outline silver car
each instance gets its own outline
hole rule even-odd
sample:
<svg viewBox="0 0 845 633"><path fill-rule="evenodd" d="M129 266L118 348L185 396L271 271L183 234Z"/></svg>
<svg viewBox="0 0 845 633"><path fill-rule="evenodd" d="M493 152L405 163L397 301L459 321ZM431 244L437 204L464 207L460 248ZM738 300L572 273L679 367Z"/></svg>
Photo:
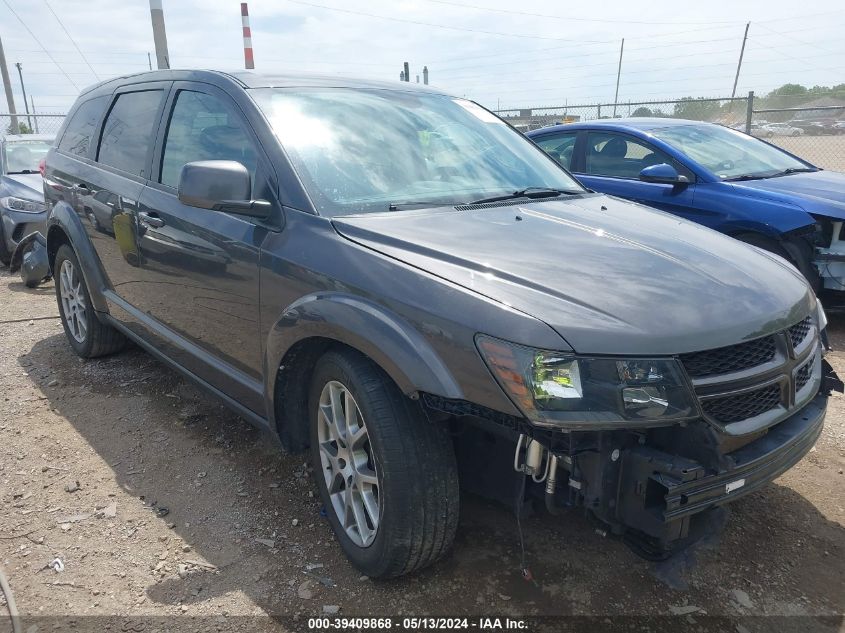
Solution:
<svg viewBox="0 0 845 633"><path fill-rule="evenodd" d="M43 201L43 187L39 164L45 157L55 138L51 135L10 135L0 139L0 262L8 265L12 254L23 237L42 228L46 219L46 208Z"/></svg>

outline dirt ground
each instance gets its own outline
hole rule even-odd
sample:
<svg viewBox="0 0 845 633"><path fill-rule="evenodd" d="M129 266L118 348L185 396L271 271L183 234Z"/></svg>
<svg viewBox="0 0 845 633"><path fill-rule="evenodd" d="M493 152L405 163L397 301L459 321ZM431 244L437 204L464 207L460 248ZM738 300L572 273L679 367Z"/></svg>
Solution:
<svg viewBox="0 0 845 633"><path fill-rule="evenodd" d="M89 361L78 359L66 342L58 318L52 282L32 291L2 269L0 279L0 565L8 577L27 633L60 629L59 620L38 628L38 616L126 616L140 618L141 625L116 630L144 630L143 616L169 616L168 623L207 615L209 621L195 630L221 630L240 616L266 616L229 628L283 630L339 608L338 616L419 615L603 616L584 625L591 629L615 616L675 616L679 631L703 626L709 616L723 616L719 630L743 633L760 630L839 630L845 608L845 398L832 398L823 435L808 457L777 481L733 504L709 540L660 565L641 560L617 540L602 537L577 510L560 519L541 514L524 520L527 556L535 581L522 579L515 519L508 509L464 494L458 538L448 559L420 574L389 582L375 582L361 576L345 561L322 514L303 455L282 455L263 435L135 347L117 356ZM831 315L833 345L845 351L845 316ZM829 355L840 375L845 375L845 352ZM9 626L0 596L0 631ZM49 566L58 558L64 571ZM748 616L787 616L783 620Z"/></svg>

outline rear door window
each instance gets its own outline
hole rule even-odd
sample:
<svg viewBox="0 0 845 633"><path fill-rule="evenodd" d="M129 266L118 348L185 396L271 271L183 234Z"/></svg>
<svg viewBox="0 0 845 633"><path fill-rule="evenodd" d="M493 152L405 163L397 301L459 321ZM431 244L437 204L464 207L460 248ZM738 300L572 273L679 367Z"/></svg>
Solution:
<svg viewBox="0 0 845 633"><path fill-rule="evenodd" d="M81 104L68 122L58 147L59 149L75 155L88 157L91 140L101 116L107 104L108 97L104 95L89 100Z"/></svg>
<svg viewBox="0 0 845 633"><path fill-rule="evenodd" d="M145 177L150 153L155 136L155 132L164 90L148 90L144 91L123 93L118 96L105 121L97 161L136 176Z"/></svg>
<svg viewBox="0 0 845 633"><path fill-rule="evenodd" d="M238 162L246 166L254 183L257 163L257 152L240 114L233 107L216 97L205 93L184 90L178 93L168 128L162 159L160 183L172 187L177 187L182 167L189 162L208 160L228 160Z"/></svg>

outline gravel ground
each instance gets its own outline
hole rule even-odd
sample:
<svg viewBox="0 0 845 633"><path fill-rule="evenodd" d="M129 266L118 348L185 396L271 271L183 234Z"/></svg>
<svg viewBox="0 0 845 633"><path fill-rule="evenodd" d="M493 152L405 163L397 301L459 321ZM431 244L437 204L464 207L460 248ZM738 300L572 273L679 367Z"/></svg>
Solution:
<svg viewBox="0 0 845 633"><path fill-rule="evenodd" d="M804 159L817 166L834 171L845 172L845 135L835 136L820 136L805 135L797 137L774 137L766 140Z"/></svg>
<svg viewBox="0 0 845 633"><path fill-rule="evenodd" d="M78 360L66 342L58 319L52 283L30 291L3 269L0 276L0 564L8 577L28 633L52 628L26 624L39 616L130 616L168 616L161 630L173 630L175 622L207 615L220 631L240 616L275 616L251 620L250 628L286 629L338 607L341 617L413 614L529 616L674 616L680 629L723 615L724 631L839 629L845 603L845 474L845 399L831 399L825 432L809 456L778 480L732 505L707 541L663 564L642 561L618 541L602 537L578 511L557 519L542 514L524 520L527 556L535 581L522 580L514 516L505 508L464 494L458 538L448 558L425 572L391 582L375 582L359 575L344 559L321 512L303 455L282 455L267 438L146 354L134 348L116 356L90 361ZM833 345L845 350L845 316L830 315ZM834 352L829 357L841 375L845 375L845 354ZM0 597L0 631L9 626ZM57 558L63 566L61 573L49 566ZM748 616L791 616L777 620Z"/></svg>

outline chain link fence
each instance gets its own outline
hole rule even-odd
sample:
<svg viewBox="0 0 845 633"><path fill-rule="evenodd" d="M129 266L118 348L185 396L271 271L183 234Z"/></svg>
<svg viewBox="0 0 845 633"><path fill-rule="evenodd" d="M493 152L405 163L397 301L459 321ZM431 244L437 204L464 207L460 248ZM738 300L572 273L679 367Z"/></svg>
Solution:
<svg viewBox="0 0 845 633"><path fill-rule="evenodd" d="M710 98L631 102L603 103L580 105L547 106L536 108L498 110L498 114L507 120L518 129L525 131L555 124L602 119L628 117L656 117L679 118L719 123L734 127L741 127L748 118L748 103L754 99L750 95L746 97L726 98Z"/></svg>
<svg viewBox="0 0 845 633"><path fill-rule="evenodd" d="M65 118L65 114L24 114L16 114L15 117L19 133L28 134L28 133L54 135L58 132ZM0 113L0 137L7 135L12 133L13 123L13 117L7 113Z"/></svg>
<svg viewBox="0 0 845 633"><path fill-rule="evenodd" d="M825 96L814 98L805 95L755 98L753 91L747 96L732 98L688 98L673 100L565 105L501 110L496 112L519 130L526 131L556 124L624 117L658 117L679 118L717 123L745 131L774 144L822 168L845 172L845 100ZM17 114L17 124L23 133L56 134L64 121L65 114ZM0 136L11 133L12 119L8 113L0 113Z"/></svg>
<svg viewBox="0 0 845 633"><path fill-rule="evenodd" d="M826 96L810 99L806 96L781 96L774 98L756 100L752 109L751 128L753 134L781 147L815 165L831 170L845 172L845 100Z"/></svg>
<svg viewBox="0 0 845 633"><path fill-rule="evenodd" d="M623 117L658 117L677 118L716 123L750 133L782 148L822 168L845 172L845 101L827 97L813 99L809 96L756 98L753 92L746 96L731 98L686 98L674 100L569 105L500 110L496 112L520 131L526 131L557 124Z"/></svg>

